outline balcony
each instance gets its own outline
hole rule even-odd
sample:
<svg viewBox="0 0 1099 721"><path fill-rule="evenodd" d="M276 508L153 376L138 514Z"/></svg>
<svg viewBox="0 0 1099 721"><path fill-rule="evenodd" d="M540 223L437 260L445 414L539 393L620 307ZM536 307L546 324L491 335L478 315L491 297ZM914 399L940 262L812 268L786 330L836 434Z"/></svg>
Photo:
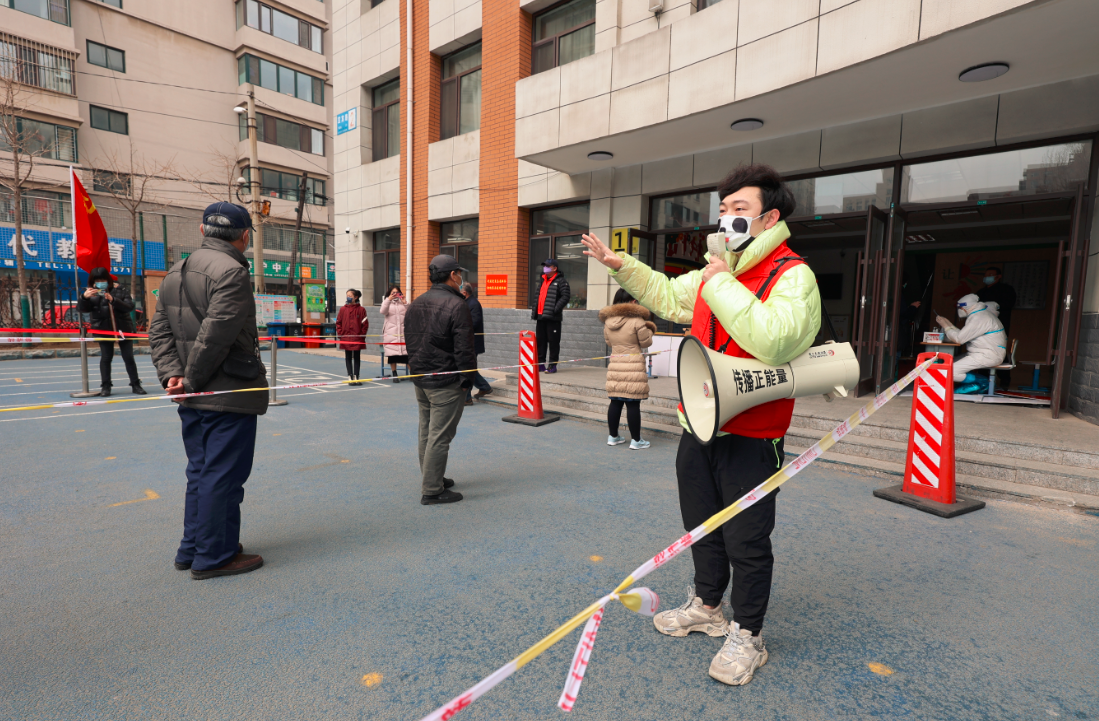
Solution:
<svg viewBox="0 0 1099 721"><path fill-rule="evenodd" d="M17 83L72 97L76 97L76 87L75 66L77 53L19 37L0 30L0 76L7 78L14 78Z"/></svg>

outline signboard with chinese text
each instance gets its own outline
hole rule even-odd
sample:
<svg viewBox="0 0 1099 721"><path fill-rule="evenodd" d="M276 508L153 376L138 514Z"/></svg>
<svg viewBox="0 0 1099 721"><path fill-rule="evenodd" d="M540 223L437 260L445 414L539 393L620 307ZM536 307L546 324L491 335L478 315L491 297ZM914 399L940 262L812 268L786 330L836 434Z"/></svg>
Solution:
<svg viewBox="0 0 1099 721"><path fill-rule="evenodd" d="M24 229L22 243L25 267L34 270L51 270L72 272L75 250L72 233ZM111 271L116 274L131 275L134 259L134 254L131 240L110 237L108 246L112 264ZM141 269L162 271L167 270L163 242L144 241L143 245L145 261ZM0 267L15 268L15 228L0 226Z"/></svg>
<svg viewBox="0 0 1099 721"><path fill-rule="evenodd" d="M289 278L290 270L290 265L287 261L266 259L263 261L264 269L264 276L267 278ZM306 264L300 264L300 277L306 279L310 279L314 277L316 269L316 265ZM248 261L251 274L254 275L253 259L249 258Z"/></svg>
<svg viewBox="0 0 1099 721"><path fill-rule="evenodd" d="M486 295L507 295L508 289L507 274L486 274Z"/></svg>
<svg viewBox="0 0 1099 721"><path fill-rule="evenodd" d="M357 128L357 108L353 108L337 115L337 135L341 135Z"/></svg>
<svg viewBox="0 0 1099 721"><path fill-rule="evenodd" d="M297 323L297 314L296 297L266 294L256 294L257 326L265 326L270 323Z"/></svg>

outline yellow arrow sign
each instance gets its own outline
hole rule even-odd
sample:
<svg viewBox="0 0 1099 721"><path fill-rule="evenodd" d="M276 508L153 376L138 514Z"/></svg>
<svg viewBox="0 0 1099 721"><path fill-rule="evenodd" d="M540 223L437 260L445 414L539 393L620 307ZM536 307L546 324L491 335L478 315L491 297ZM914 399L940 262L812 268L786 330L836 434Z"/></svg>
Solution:
<svg viewBox="0 0 1099 721"><path fill-rule="evenodd" d="M149 500L153 500L161 498L156 492L147 489L145 492L145 498L141 498L122 502L108 505L110 507L114 507Z"/></svg>

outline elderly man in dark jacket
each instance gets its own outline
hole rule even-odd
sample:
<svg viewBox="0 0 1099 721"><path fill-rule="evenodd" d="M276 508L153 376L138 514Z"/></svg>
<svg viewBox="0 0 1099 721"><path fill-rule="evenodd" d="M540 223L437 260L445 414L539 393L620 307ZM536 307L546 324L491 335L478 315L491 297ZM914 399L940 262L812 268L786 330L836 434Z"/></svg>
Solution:
<svg viewBox="0 0 1099 721"><path fill-rule="evenodd" d="M532 320L536 320L536 335L538 352L539 370L548 373L556 373L559 356L563 311L568 305L571 295L569 283L560 271L557 260L550 258L543 262L543 272L536 290L534 304L532 308Z"/></svg>
<svg viewBox="0 0 1099 721"><path fill-rule="evenodd" d="M206 208L200 230L205 238L201 248L173 267L161 284L156 313L148 329L153 360L160 381L170 395L203 392L233 391L267 387L266 371L260 359L255 305L248 262L244 255L250 239L251 221L245 208L221 201ZM178 570L191 570L192 579L202 579L250 572L264 565L261 555L244 554L239 539L241 521L240 506L253 461L258 416L267 412L268 392L254 391L187 398L179 401L184 445L188 457L183 538L174 563Z"/></svg>
<svg viewBox="0 0 1099 721"><path fill-rule="evenodd" d="M439 255L432 259L429 268L432 287L409 306L405 319L405 337L409 359L408 365L411 375L439 374L413 378L419 409L419 459L422 476L422 505L458 502L464 497L459 493L448 489L455 483L444 477L450 445L462 415L467 389L473 384L468 371L476 367L472 316L460 290L463 270L452 256Z"/></svg>
<svg viewBox="0 0 1099 721"><path fill-rule="evenodd" d="M461 290L471 314L473 326L475 352L477 356L485 353L484 327L484 314L483 309L476 296L476 291L473 285L467 282L462 285ZM474 397L479 399L491 393L493 389L489 383L480 373L476 371L468 375L472 376L472 386L478 389L476 396L472 395L472 387L467 390L466 405L472 405Z"/></svg>

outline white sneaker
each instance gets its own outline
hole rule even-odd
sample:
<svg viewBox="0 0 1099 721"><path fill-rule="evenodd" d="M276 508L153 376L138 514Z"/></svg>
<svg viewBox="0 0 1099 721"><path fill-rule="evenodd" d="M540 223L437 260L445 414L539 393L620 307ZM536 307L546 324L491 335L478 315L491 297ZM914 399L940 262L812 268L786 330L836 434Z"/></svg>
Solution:
<svg viewBox="0 0 1099 721"><path fill-rule="evenodd" d="M608 436L607 445L612 446L619 445L625 443L625 439L620 436Z"/></svg>
<svg viewBox="0 0 1099 721"><path fill-rule="evenodd" d="M696 595L692 585L688 590L688 600L680 607L659 613L653 616L656 629L663 634L675 637L684 637L693 631L702 632L715 638L726 634L727 624L720 605L713 609L706 609L701 598Z"/></svg>
<svg viewBox="0 0 1099 721"><path fill-rule="evenodd" d="M761 636L754 636L746 629L740 629L739 624L733 623L728 626L727 638L721 650L714 658L709 669L709 675L720 682L730 685L745 685L751 681L755 672L767 662L768 654Z"/></svg>
<svg viewBox="0 0 1099 721"><path fill-rule="evenodd" d="M630 448L631 450L646 449L650 447L650 443L645 440L631 440Z"/></svg>

